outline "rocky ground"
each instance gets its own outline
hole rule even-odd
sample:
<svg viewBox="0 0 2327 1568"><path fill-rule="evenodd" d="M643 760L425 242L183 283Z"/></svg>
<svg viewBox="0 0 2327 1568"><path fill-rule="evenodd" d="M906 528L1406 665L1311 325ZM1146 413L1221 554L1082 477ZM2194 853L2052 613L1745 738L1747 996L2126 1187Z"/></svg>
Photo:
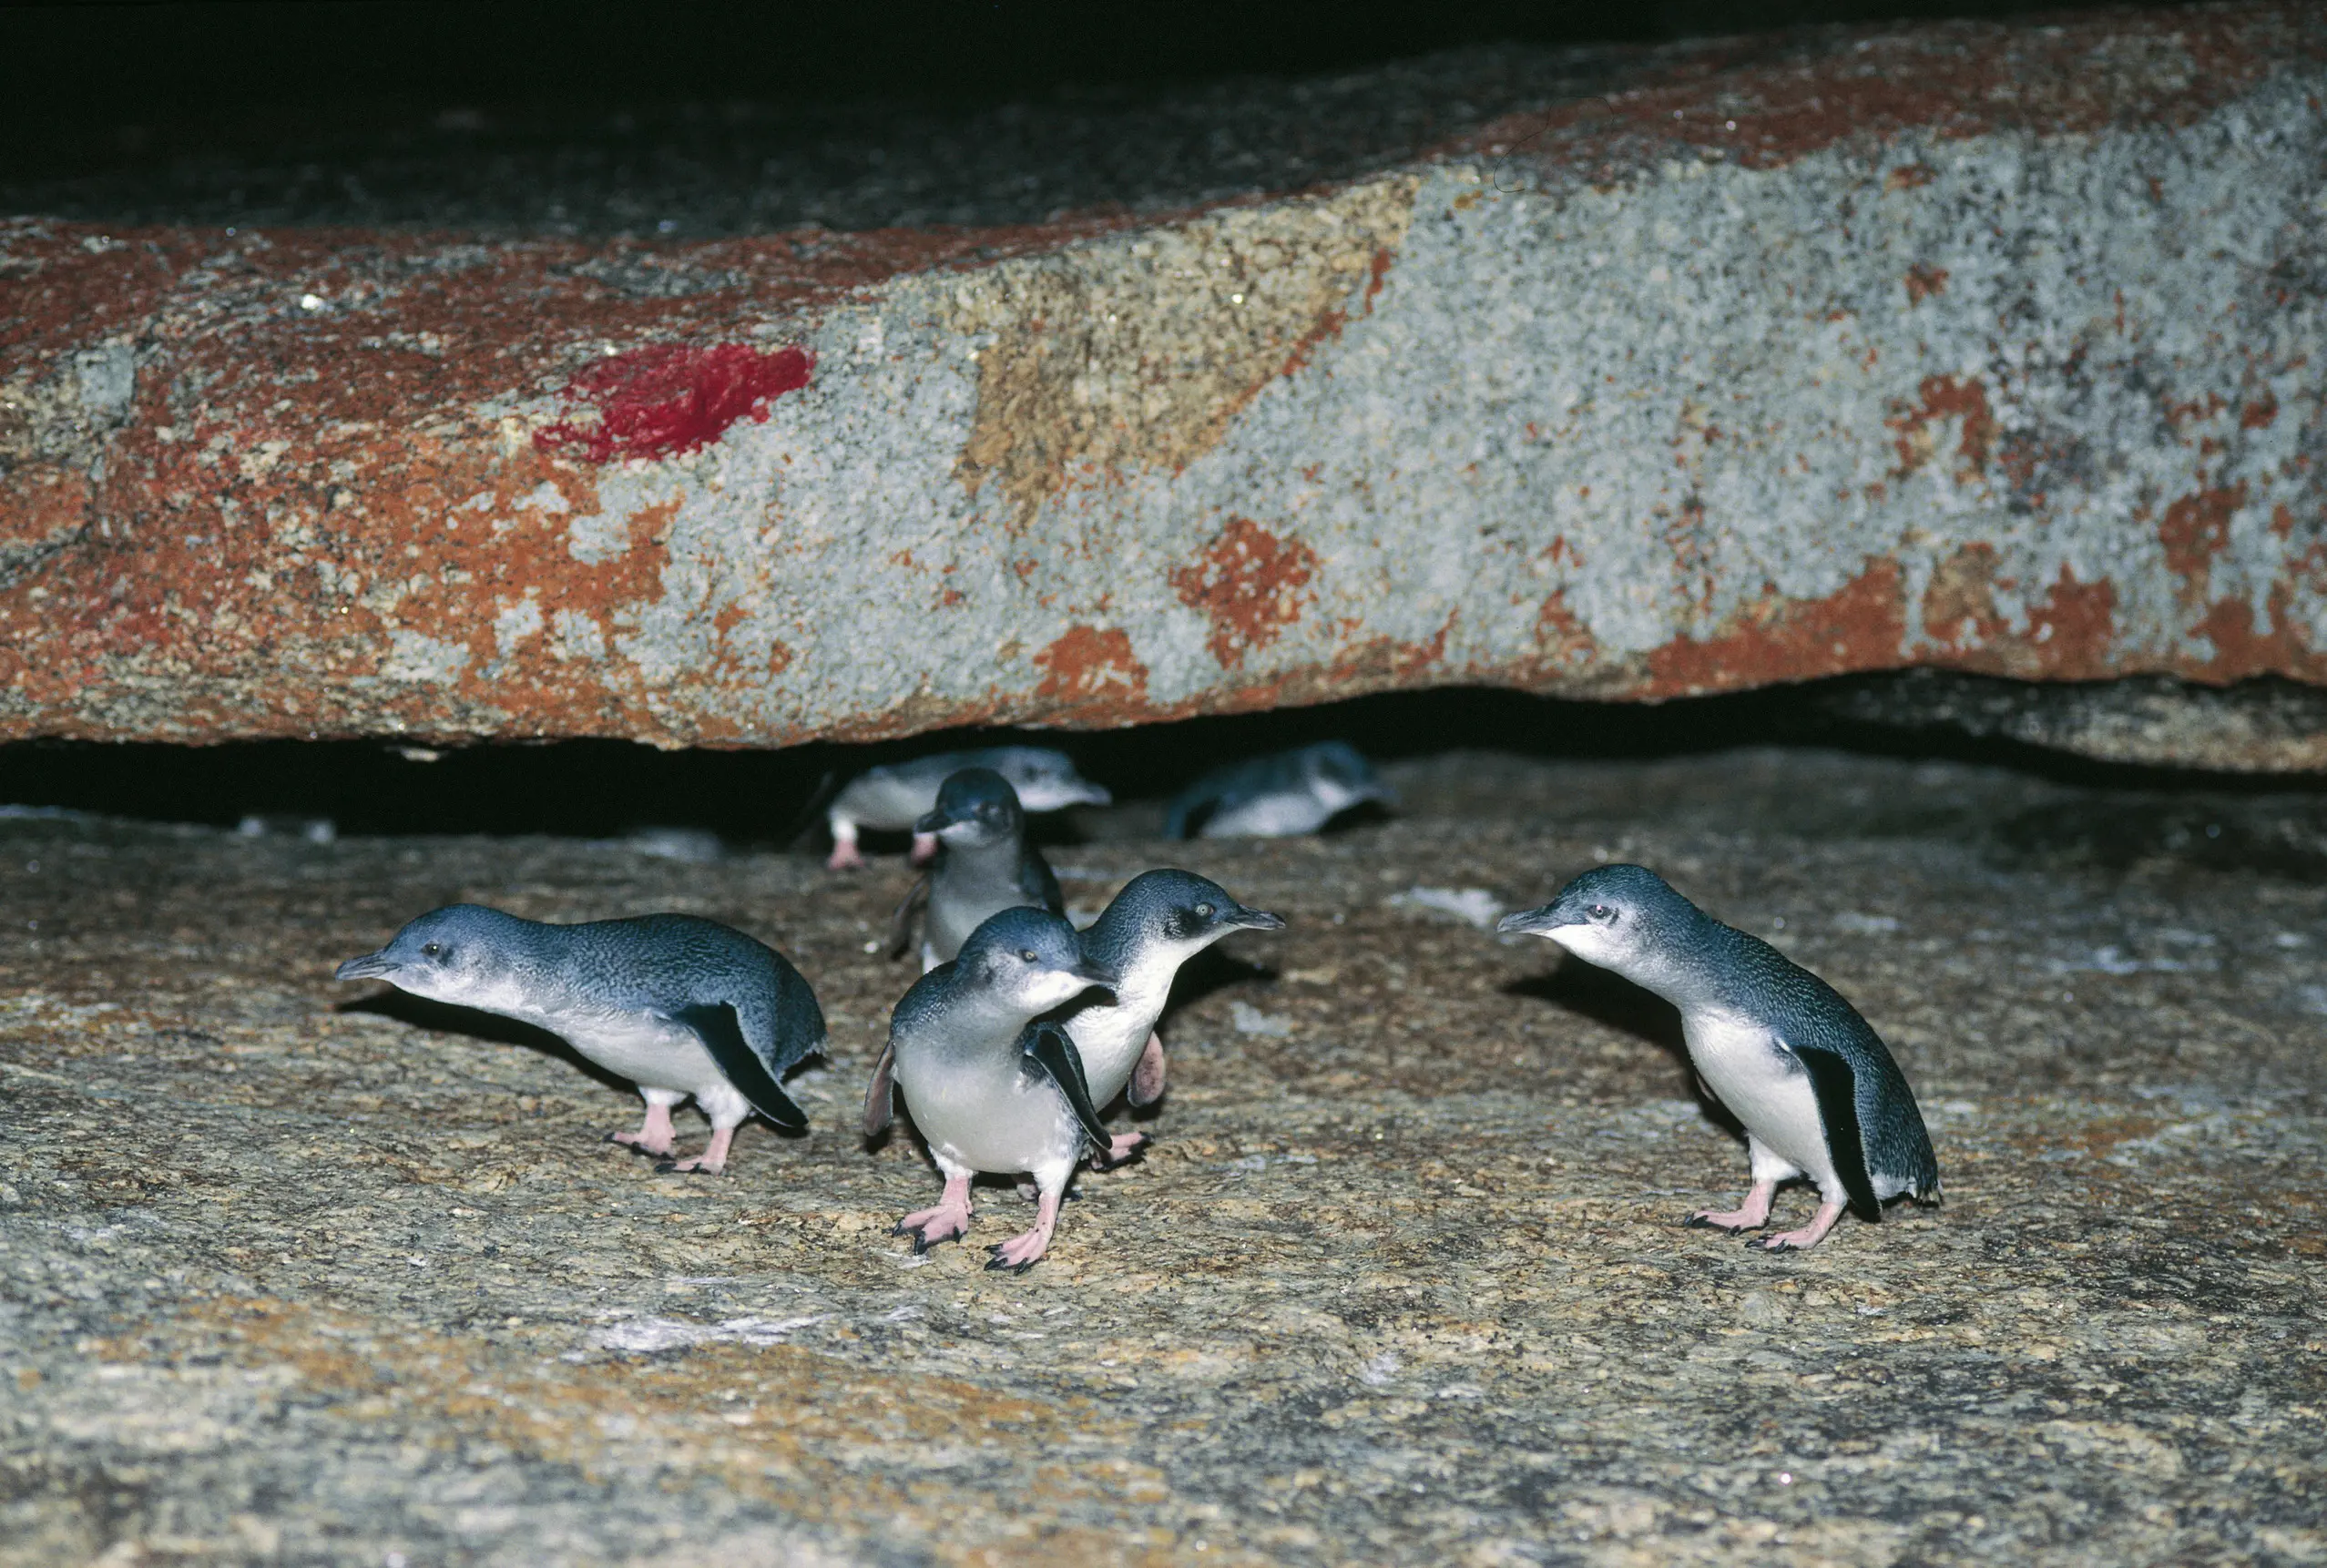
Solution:
<svg viewBox="0 0 2327 1568"><path fill-rule="evenodd" d="M0 835L0 1563L291 1563L1237 1562L2307 1563L2327 1556L2321 1193L2327 1185L2327 925L2317 798L2106 789L1977 766L1794 750L1592 764L1455 756L1404 768L1405 812L1318 840L1169 846L1141 839L1152 811L1089 818L1052 859L1084 911L1149 864L1185 863L1292 921L1189 976L1168 1025L1172 1080L1145 1163L1081 1182L1050 1257L1024 1278L987 1273L975 1247L914 1257L888 1227L937 1186L910 1139L867 1151L850 1129L902 972L866 951L907 881L900 860L837 879L803 853L673 860L617 840L265 837L18 813ZM1919 1092L1947 1182L1944 1208L1843 1227L1812 1254L1769 1257L1676 1222L1742 1186L1740 1146L1692 1096L1670 1014L1641 995L1480 925L1605 858L1638 859L1835 981L1884 1033ZM638 1105L537 1035L333 983L331 968L421 910L458 898L564 921L674 908L724 918L781 945L816 983L832 1026L832 1060L794 1082L816 1125L797 1140L747 1128L725 1178L668 1177L603 1140ZM1005 1185L983 1194L975 1243L1019 1229L1029 1208Z"/></svg>

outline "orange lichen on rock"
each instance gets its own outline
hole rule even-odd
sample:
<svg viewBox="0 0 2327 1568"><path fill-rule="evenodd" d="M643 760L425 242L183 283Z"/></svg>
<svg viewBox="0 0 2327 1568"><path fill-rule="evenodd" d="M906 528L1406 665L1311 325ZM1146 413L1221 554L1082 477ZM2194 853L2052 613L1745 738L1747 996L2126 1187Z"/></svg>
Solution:
<svg viewBox="0 0 2327 1568"><path fill-rule="evenodd" d="M1651 695L1661 697L1688 696L1856 671L1893 667L1902 662L1908 630L1899 564L1884 557L1871 562L1862 573L1831 595L1810 600L1786 600L1771 586L1759 605L1733 618L1730 629L1709 638L1680 637L1651 651L1647 657Z"/></svg>
<svg viewBox="0 0 2327 1568"><path fill-rule="evenodd" d="M1997 430L1985 387L1978 379L1932 375L1920 383L1918 405L1899 412L1884 423L1898 433L1893 444L1900 463L1895 476L1903 479L1924 466L1938 452L1939 433L1931 427L1950 417L1960 421L1957 451L1965 464L1955 475L1959 483L1975 479L1984 471Z"/></svg>
<svg viewBox="0 0 2327 1568"><path fill-rule="evenodd" d="M1277 536L1246 517L1236 516L1199 554L1196 563L1174 569L1169 578L1180 602L1209 616L1212 628L1206 644L1223 670L1240 667L1247 652L1272 644L1316 599L1311 585L1319 564L1317 555L1298 538Z"/></svg>
<svg viewBox="0 0 2327 1568"><path fill-rule="evenodd" d="M1078 623L1035 655L1034 663L1046 673L1036 687L1035 697L1055 706L1058 717L1086 723L1131 723L1146 717L1148 669L1136 657L1128 634L1118 628L1102 628Z"/></svg>
<svg viewBox="0 0 2327 1568"><path fill-rule="evenodd" d="M2242 482L2233 486L2204 488L2169 503L2160 520L2158 534L2169 569L2182 580L2185 596L2201 596L2210 575L2212 560L2229 547L2231 519L2247 500L2249 487Z"/></svg>

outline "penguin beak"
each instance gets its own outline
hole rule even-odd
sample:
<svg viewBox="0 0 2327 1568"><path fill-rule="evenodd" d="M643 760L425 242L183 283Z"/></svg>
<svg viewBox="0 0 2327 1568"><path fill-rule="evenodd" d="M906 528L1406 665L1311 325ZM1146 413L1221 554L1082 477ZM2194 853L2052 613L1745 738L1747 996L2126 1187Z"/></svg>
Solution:
<svg viewBox="0 0 2327 1568"><path fill-rule="evenodd" d="M387 978L399 967L387 958L384 952L376 952L348 960L336 968L334 978L339 981Z"/></svg>
<svg viewBox="0 0 2327 1568"><path fill-rule="evenodd" d="M1287 923L1283 917L1268 911L1240 906L1223 922L1240 930L1276 931L1286 929Z"/></svg>
<svg viewBox="0 0 2327 1568"><path fill-rule="evenodd" d="M928 835L937 834L954 822L955 819L939 809L933 809L918 819L914 824L913 830L916 834Z"/></svg>
<svg viewBox="0 0 2327 1568"><path fill-rule="evenodd" d="M1106 787L1085 780L1079 787L1079 799L1077 803L1097 806L1107 806L1112 804L1112 794Z"/></svg>
<svg viewBox="0 0 2327 1568"><path fill-rule="evenodd" d="M1113 972L1088 960L1066 972L1087 984L1115 991L1119 984L1119 976Z"/></svg>
<svg viewBox="0 0 2327 1568"><path fill-rule="evenodd" d="M1505 916L1497 924L1497 932L1504 933L1524 933L1547 937L1553 930L1583 922L1562 917L1559 904L1554 903L1533 910L1519 911Z"/></svg>

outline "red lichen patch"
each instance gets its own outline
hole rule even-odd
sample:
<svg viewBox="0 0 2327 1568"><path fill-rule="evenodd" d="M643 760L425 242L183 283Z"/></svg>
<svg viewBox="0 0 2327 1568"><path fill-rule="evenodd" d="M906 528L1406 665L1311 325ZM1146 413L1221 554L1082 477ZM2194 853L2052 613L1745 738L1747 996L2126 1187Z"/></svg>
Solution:
<svg viewBox="0 0 2327 1568"><path fill-rule="evenodd" d="M2266 428L2274 423L2280 409L2274 392L2266 390L2261 398L2250 403L2240 412L2240 423L2241 429L2250 430Z"/></svg>
<svg viewBox="0 0 2327 1568"><path fill-rule="evenodd" d="M1935 171L1926 164L1917 163L1894 167L1885 177L1884 188L1886 192L1914 188L1929 184L1935 177Z"/></svg>
<svg viewBox="0 0 2327 1568"><path fill-rule="evenodd" d="M1925 299L1944 293L1950 274L1947 269L1919 264L1910 268L1903 280L1904 286L1910 306L1919 305Z"/></svg>
<svg viewBox="0 0 2327 1568"><path fill-rule="evenodd" d="M655 344L591 364L569 381L563 393L566 402L594 410L595 419L562 421L536 432L533 440L542 450L574 453L600 463L621 458L661 458L697 451L717 440L736 422L746 417L764 422L771 400L809 384L814 357L796 347L764 354L740 343L697 349L677 344Z"/></svg>
<svg viewBox="0 0 2327 1568"><path fill-rule="evenodd" d="M1949 418L1960 421L1957 452L1965 464L1955 475L1959 483L1968 483L1984 472L1997 428L1983 384L1977 378L1926 377L1919 386L1920 402L1912 409L1903 409L1884 423L1897 433L1894 443L1900 464L1894 475L1903 479L1923 466L1938 451L1939 434L1931 427Z"/></svg>
<svg viewBox="0 0 2327 1568"><path fill-rule="evenodd" d="M2169 570L2182 580L2185 597L2201 596L2210 575L2212 560L2229 547L2230 525L2235 514L2247 502L2248 487L2243 481L2233 486L2202 489L2169 504L2159 523L2159 535Z"/></svg>
<svg viewBox="0 0 2327 1568"><path fill-rule="evenodd" d="M1046 673L1034 692L1036 698L1053 707L1045 716L1096 723L1133 723L1146 718L1148 667L1136 657L1128 634L1118 628L1102 628L1078 623L1035 655L1034 663Z"/></svg>
<svg viewBox="0 0 2327 1568"><path fill-rule="evenodd" d="M1737 617L1731 629L1707 640L1683 636L1650 652L1648 660L1651 696L1689 696L1857 671L1894 667L1901 664L1907 631L1900 567L1895 561L1881 557L1833 594L1813 600L1786 600L1771 590L1761 605Z"/></svg>
<svg viewBox="0 0 2327 1568"><path fill-rule="evenodd" d="M1297 538L1279 538L1248 518L1231 517L1225 530L1201 551L1195 564L1172 570L1169 581L1181 603L1206 613L1213 626L1206 644L1223 670L1239 667L1249 651L1269 646L1316 600L1310 585L1319 564L1315 553Z"/></svg>
<svg viewBox="0 0 2327 1568"><path fill-rule="evenodd" d="M1950 651L1960 652L1999 637L2008 629L2008 622L1998 610L1995 597L1997 555L1994 546L1983 541L1965 545L1936 564L1924 596L1921 613L1924 636Z"/></svg>

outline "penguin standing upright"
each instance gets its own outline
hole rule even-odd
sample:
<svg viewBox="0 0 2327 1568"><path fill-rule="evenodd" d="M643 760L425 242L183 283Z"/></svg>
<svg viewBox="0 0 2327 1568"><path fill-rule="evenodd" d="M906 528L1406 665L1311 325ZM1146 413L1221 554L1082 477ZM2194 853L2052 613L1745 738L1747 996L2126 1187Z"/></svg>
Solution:
<svg viewBox="0 0 2327 1568"><path fill-rule="evenodd" d="M1870 1221L1880 1221L1883 1203L1902 1195L1935 1204L1942 1192L1935 1156L1911 1089L1879 1035L1838 992L1760 939L1713 920L1645 867L1620 864L1597 868L1573 880L1546 906L1505 917L1498 930L1538 935L1663 997L1679 1009L1689 1057L1704 1084L1747 1128L1752 1186L1742 1207L1731 1211L1699 1210L1684 1223L1736 1232L1764 1227L1780 1183L1806 1176L1820 1192L1822 1205L1809 1226L1749 1242L1769 1250L1807 1249L1823 1238L1846 1207Z"/></svg>
<svg viewBox="0 0 2327 1568"><path fill-rule="evenodd" d="M909 948L913 917L920 916L924 972L954 957L971 932L999 910L1025 905L1064 915L1064 901L1056 879L1038 850L1027 841L1025 816L1013 786L996 771L977 767L958 771L944 781L934 808L915 822L915 831L930 836L939 846L936 860L911 891L893 920L889 955L901 958Z"/></svg>
<svg viewBox="0 0 2327 1568"><path fill-rule="evenodd" d="M1244 906L1217 883L1184 870L1161 869L1146 871L1128 883L1080 939L1085 955L1118 977L1112 988L1082 1000L1061 1017L1085 1066L1093 1104L1103 1109L1120 1093L1135 1106L1149 1105L1162 1095L1165 1080L1164 1046L1155 1029L1180 966L1234 931L1282 931L1282 917ZM1145 1133L1116 1134L1100 1161L1107 1166L1127 1160L1148 1142Z"/></svg>
<svg viewBox="0 0 2327 1568"><path fill-rule="evenodd" d="M1046 911L1022 907L1005 910L982 923L954 959L924 974L893 1009L889 1040L868 1087L862 1125L867 1137L878 1136L892 1118L894 1089L903 1088L911 1115L946 1184L938 1206L905 1216L895 1231L913 1237L914 1252L965 1234L971 1220L970 1183L978 1173L1031 1175L1040 1194L1036 1224L1028 1231L992 1248L991 1268L1024 1271L1046 1253L1065 1191L1086 1148L1107 1145L1073 1043L1056 1023L1036 1020L1094 986L1110 986L1115 975L1085 958L1072 925Z"/></svg>

